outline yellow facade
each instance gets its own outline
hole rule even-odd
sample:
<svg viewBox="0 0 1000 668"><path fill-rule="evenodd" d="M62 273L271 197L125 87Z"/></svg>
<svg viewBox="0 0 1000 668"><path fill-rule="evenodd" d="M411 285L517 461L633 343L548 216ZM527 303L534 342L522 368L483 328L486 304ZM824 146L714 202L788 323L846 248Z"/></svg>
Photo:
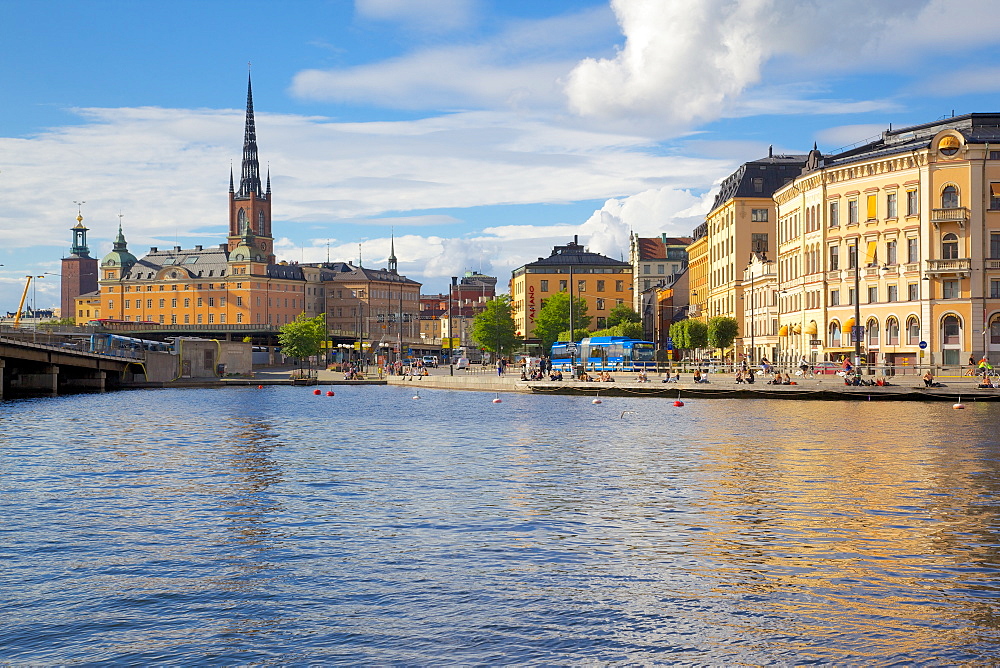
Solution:
<svg viewBox="0 0 1000 668"><path fill-rule="evenodd" d="M1000 145L995 116L972 115L886 133L881 141L847 155L827 158L775 194L779 218L778 280L780 284L779 319L788 336L782 338L783 359L838 360L841 356L854 357L855 347L849 332L856 325L863 327L862 361L877 367L897 369L923 364L958 366L987 354L995 363L1000 357L1000 152L990 147Z"/></svg>

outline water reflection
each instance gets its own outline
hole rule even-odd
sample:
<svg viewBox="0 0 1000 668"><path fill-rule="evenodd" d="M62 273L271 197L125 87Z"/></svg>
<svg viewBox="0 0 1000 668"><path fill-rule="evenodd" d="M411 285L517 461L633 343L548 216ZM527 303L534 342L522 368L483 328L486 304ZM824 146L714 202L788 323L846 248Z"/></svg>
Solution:
<svg viewBox="0 0 1000 668"><path fill-rule="evenodd" d="M174 391L100 395L0 404L9 579L20 583L10 599L15 618L0 635L0 658L15 663L121 662L324 663L732 663L989 662L997 659L999 442L992 428L1000 408L980 404L961 412L937 405L692 401L681 411L657 399L610 398L597 407L588 398L511 396L496 406L488 394L424 391L416 403L411 390L346 388L330 400L292 387L225 391Z"/></svg>

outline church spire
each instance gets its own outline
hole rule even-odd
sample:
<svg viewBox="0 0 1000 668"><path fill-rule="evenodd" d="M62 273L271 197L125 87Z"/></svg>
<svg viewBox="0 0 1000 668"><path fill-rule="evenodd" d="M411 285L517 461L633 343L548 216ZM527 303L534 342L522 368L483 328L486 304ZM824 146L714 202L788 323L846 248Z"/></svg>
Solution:
<svg viewBox="0 0 1000 668"><path fill-rule="evenodd" d="M261 184L256 138L251 81L248 74L248 86L246 110L245 131L240 187L238 197L249 197L251 193L260 198L264 195Z"/></svg>
<svg viewBox="0 0 1000 668"><path fill-rule="evenodd" d="M397 259L395 255L394 248L394 233L391 233L390 252L388 259L388 271L396 275L397 271Z"/></svg>

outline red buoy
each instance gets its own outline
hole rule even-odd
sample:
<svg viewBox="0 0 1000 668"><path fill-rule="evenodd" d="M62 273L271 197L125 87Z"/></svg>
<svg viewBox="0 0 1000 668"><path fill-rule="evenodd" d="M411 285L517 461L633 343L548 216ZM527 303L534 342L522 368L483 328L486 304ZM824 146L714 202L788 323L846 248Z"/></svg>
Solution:
<svg viewBox="0 0 1000 668"><path fill-rule="evenodd" d="M259 385L258 384L257 389L263 389L263 385Z"/></svg>
<svg viewBox="0 0 1000 668"><path fill-rule="evenodd" d="M321 390L317 389L316 388L313 392L314 395L319 395L321 394Z"/></svg>
<svg viewBox="0 0 1000 668"><path fill-rule="evenodd" d="M335 393L332 391L327 391L326 394L327 397L331 397L335 396Z"/></svg>
<svg viewBox="0 0 1000 668"><path fill-rule="evenodd" d="M684 405L684 403L680 400L676 400L673 402L673 406L678 407L683 407Z"/></svg>

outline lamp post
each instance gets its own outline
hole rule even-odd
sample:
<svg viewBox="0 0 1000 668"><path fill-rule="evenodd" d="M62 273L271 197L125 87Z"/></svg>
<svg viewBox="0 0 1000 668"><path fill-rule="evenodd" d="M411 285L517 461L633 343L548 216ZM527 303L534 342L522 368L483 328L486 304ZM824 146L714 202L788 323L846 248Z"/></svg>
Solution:
<svg viewBox="0 0 1000 668"><path fill-rule="evenodd" d="M855 348L855 376L860 376L861 341L860 314L860 250L859 246L860 238L854 243L854 305L855 309L854 323L851 334Z"/></svg>
<svg viewBox="0 0 1000 668"><path fill-rule="evenodd" d="M755 329L754 316L755 312L754 293L753 289L754 285L754 275L751 261L747 266L747 270L750 274L749 289L749 318L751 344L749 358L749 363L753 364L756 358L755 353Z"/></svg>
<svg viewBox="0 0 1000 668"><path fill-rule="evenodd" d="M574 308L574 299L573 284L574 280L573 265L569 264L569 310L570 332L570 343L572 344L570 348L570 357L571 363L570 378L575 380L575 331Z"/></svg>

